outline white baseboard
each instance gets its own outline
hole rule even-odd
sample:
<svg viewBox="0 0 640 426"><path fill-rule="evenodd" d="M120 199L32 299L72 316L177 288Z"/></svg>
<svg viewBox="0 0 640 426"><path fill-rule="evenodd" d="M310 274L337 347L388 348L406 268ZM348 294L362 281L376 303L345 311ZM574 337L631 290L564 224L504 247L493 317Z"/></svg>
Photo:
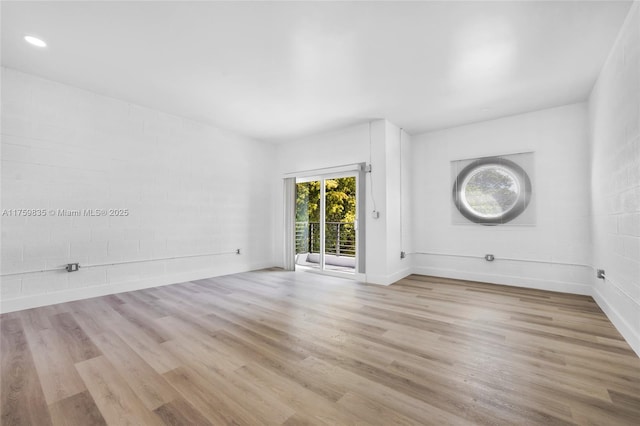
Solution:
<svg viewBox="0 0 640 426"><path fill-rule="evenodd" d="M424 267L413 267L413 273L417 274L464 280L483 282L495 284L537 289L550 291L561 292L584 295L592 295L592 286L587 284L576 283L560 281L555 281L520 277L516 276L473 273L457 270L440 268Z"/></svg>
<svg viewBox="0 0 640 426"><path fill-rule="evenodd" d="M592 296L598 305L631 347L640 358L640 334L636 331L633 328L606 299L596 287L593 287Z"/></svg>
<svg viewBox="0 0 640 426"><path fill-rule="evenodd" d="M389 275L376 275L366 274L366 283L388 286L412 274L413 272L412 268L407 268Z"/></svg>
<svg viewBox="0 0 640 426"><path fill-rule="evenodd" d="M204 270L192 271L140 280L122 282L113 284L75 288L61 291L9 299L0 300L0 313L4 313L28 309L43 306L120 293L180 283L219 276L267 268L274 265L270 262L254 263L248 267L233 271L226 271L222 274L217 270Z"/></svg>

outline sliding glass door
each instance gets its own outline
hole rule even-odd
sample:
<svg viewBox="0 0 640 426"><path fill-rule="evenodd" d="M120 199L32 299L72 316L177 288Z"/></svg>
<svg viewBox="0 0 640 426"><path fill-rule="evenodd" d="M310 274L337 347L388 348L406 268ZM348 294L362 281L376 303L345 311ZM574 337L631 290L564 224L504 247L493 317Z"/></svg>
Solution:
<svg viewBox="0 0 640 426"><path fill-rule="evenodd" d="M353 274L357 269L358 255L358 222L358 204L357 199L358 177L355 173L347 174L321 176L312 178L297 179L296 189L296 265L313 268L325 271Z"/></svg>
<svg viewBox="0 0 640 426"><path fill-rule="evenodd" d="M296 179L296 220L295 227L296 265L320 268L321 240L322 242L320 225L321 211L321 188L322 182L319 180L306 180Z"/></svg>
<svg viewBox="0 0 640 426"><path fill-rule="evenodd" d="M336 177L324 180L324 187L325 191L324 198L325 203L324 228L324 269L353 273L356 266L356 251L357 247L356 240L357 216L356 175L343 177Z"/></svg>

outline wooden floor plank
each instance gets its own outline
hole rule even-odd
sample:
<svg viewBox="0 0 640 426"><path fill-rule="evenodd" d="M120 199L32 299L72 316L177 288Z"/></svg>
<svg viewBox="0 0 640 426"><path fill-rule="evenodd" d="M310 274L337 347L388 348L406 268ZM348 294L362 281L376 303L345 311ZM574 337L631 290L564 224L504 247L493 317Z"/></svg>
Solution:
<svg viewBox="0 0 640 426"><path fill-rule="evenodd" d="M86 390L84 383L78 374L74 366L74 363L69 354L67 348L54 330L46 330L42 330L28 333L28 339L33 356L37 372L41 382L47 404L51 404Z"/></svg>
<svg viewBox="0 0 640 426"><path fill-rule="evenodd" d="M96 405L109 425L162 425L161 420L148 409L120 375L116 371L115 367L103 356L102 356L75 364L77 369L84 381Z"/></svg>
<svg viewBox="0 0 640 426"><path fill-rule="evenodd" d="M95 342L104 355L115 368L118 373L122 376L136 394L149 410L153 410L164 404L169 402L176 398L177 394L173 388L167 383L163 377L150 366L119 337L114 332L101 334L95 338Z"/></svg>
<svg viewBox="0 0 640 426"><path fill-rule="evenodd" d="M74 362L78 362L101 356L100 352L85 332L70 313L66 312L53 315L49 318L53 327L56 331L64 344L68 349L70 355Z"/></svg>
<svg viewBox="0 0 640 426"><path fill-rule="evenodd" d="M371 425L401 425L406 426L423 424L380 404L376 401L355 393L347 392L338 402L339 406L346 407L348 411L361 418Z"/></svg>
<svg viewBox="0 0 640 426"><path fill-rule="evenodd" d="M357 416L353 415L347 410L340 409L337 403L323 398L299 384L261 366L249 364L238 370L238 374L246 380L254 383L265 390L271 392L299 415L303 415L314 423L320 424L343 425L353 425L363 422Z"/></svg>
<svg viewBox="0 0 640 426"><path fill-rule="evenodd" d="M200 412L182 398L178 398L157 408L154 412L158 415L165 424L169 426L212 426L213 424Z"/></svg>
<svg viewBox="0 0 640 426"><path fill-rule="evenodd" d="M425 419L424 413L428 411L431 424L441 425L471 425L472 423L466 421L455 413L442 410L424 401L411 397L405 393L399 392L384 385L313 357L309 357L302 363L305 369L316 372L339 387L344 395L349 392L357 393L376 402L380 408L388 407L421 424Z"/></svg>
<svg viewBox="0 0 640 426"><path fill-rule="evenodd" d="M187 367L181 367L163 374L167 379L180 393L182 397L202 413L214 424L235 424L246 425L261 424L260 420L251 412L251 406L244 401L234 401L225 394L225 388L219 386L220 382L211 383L205 379L197 372Z"/></svg>
<svg viewBox="0 0 640 426"><path fill-rule="evenodd" d="M182 364L173 356L168 351L142 331L136 326L127 326L128 323L125 321L112 324L111 330L129 345L129 347L148 363L155 371L161 374L176 368Z"/></svg>
<svg viewBox="0 0 640 426"><path fill-rule="evenodd" d="M50 405L49 408L54 425L59 426L101 426L107 424L97 407L92 397L88 391L84 391Z"/></svg>
<svg viewBox="0 0 640 426"><path fill-rule="evenodd" d="M1 383L0 390L1 396L0 417L2 425L51 425L51 419L26 337L20 319L4 319L1 324L0 347L1 369L0 379Z"/></svg>
<svg viewBox="0 0 640 426"><path fill-rule="evenodd" d="M180 425L254 424L489 425L562 425L566 424L637 425L640 414L640 360L591 297L417 275L413 275L385 288L332 277L271 269L219 277L43 307L1 315L1 425L98 425L157 424Z"/></svg>

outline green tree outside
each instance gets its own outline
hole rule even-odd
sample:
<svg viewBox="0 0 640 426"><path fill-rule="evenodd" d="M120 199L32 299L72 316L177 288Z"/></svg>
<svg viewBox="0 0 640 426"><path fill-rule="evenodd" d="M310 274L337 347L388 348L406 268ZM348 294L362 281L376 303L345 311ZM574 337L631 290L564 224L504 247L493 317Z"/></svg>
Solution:
<svg viewBox="0 0 640 426"><path fill-rule="evenodd" d="M325 212L325 219L327 223L326 234L326 252L347 255L353 252L355 245L355 230L353 224L356 218L356 177L346 177L326 180L325 193L326 197ZM319 240L320 234L319 230L320 214L320 181L297 183L296 202L296 248L298 253L311 252L318 252L320 247Z"/></svg>

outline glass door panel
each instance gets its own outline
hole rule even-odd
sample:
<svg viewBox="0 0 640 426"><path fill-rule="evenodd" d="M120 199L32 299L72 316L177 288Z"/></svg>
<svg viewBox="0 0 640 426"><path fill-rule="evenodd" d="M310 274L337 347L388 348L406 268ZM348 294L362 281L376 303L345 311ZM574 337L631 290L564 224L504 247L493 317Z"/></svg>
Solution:
<svg viewBox="0 0 640 426"><path fill-rule="evenodd" d="M321 229L320 225L321 213L321 180L312 180L304 182L297 182L296 187L296 263L298 265L320 268L321 264Z"/></svg>
<svg viewBox="0 0 640 426"><path fill-rule="evenodd" d="M324 185L324 244L323 269L331 271L354 273L356 268L356 221L357 215L356 176L347 176L345 177L327 178L323 179Z"/></svg>

